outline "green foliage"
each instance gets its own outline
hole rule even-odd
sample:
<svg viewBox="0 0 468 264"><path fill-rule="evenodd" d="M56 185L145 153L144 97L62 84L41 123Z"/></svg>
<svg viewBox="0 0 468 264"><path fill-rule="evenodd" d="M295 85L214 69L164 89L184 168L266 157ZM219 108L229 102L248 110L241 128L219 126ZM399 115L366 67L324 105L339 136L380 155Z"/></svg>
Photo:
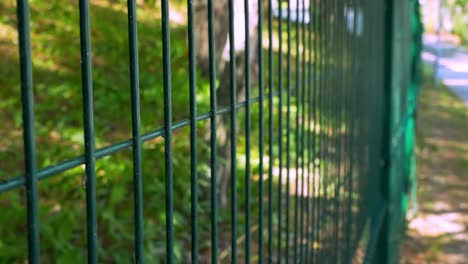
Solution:
<svg viewBox="0 0 468 264"><path fill-rule="evenodd" d="M462 43L467 44L468 42L468 32L467 21L468 1L466 0L447 0L443 5L450 11L451 17L453 24L453 32L461 38Z"/></svg>

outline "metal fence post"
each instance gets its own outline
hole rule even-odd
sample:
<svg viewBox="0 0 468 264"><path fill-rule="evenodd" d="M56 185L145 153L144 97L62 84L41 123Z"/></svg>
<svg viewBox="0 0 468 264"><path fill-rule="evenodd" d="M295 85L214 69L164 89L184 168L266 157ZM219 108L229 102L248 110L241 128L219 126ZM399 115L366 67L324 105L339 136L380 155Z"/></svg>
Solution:
<svg viewBox="0 0 468 264"><path fill-rule="evenodd" d="M40 263L40 246L39 223L39 199L36 157L36 151L34 117L34 99L33 76L33 72L30 30L30 20L29 1L25 0L19 1L17 3L18 35L21 81L21 94L22 110L23 130L25 178L27 215L28 237L28 259L29 263Z"/></svg>
<svg viewBox="0 0 468 264"><path fill-rule="evenodd" d="M380 161L380 184L382 198L386 204L386 208L383 221L379 233L375 255L372 262L381 264L388 263L389 257L389 237L392 208L390 196L391 196L391 146L392 111L392 82L394 27L394 6L395 4L393 0L385 0L384 15L384 51L383 72L384 70L383 82L384 88L382 100L382 151Z"/></svg>

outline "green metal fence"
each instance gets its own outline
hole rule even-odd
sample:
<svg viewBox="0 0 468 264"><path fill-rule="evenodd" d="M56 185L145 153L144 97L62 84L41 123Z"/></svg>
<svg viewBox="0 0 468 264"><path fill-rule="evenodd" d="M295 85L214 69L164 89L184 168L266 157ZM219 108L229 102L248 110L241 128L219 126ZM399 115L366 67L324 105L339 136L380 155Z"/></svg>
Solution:
<svg viewBox="0 0 468 264"><path fill-rule="evenodd" d="M134 0L128 1L128 32L130 87L124 93L131 93L132 138L101 148L96 148L93 115L93 83L92 54L90 24L90 3L86 0L79 1L84 152L71 159L43 168L36 164L36 150L33 70L30 31L30 5L27 0L17 0L17 13L21 77L22 127L24 142L24 175L10 178L0 183L0 195L4 196L18 188L25 188L27 213L28 257L30 263L39 263L42 255L40 227L49 223L39 220L41 194L37 183L81 165L85 166L87 257L89 263L97 263L101 248L98 234L96 161L130 148L133 153L133 201L134 247L134 262L142 263L146 257L145 220L154 216L144 215L145 199L142 163L164 158L165 200L156 202L165 208L164 220L165 232L157 236L166 243L164 253L148 257L161 262L225 263L254 262L346 263L359 262L394 263L398 261L400 242L404 236L407 193L414 184L414 133L419 81L418 70L421 30L417 0L322 0L256 1L258 22L254 30L259 33L255 42L244 36L244 50L241 55L233 48L229 49L229 87L219 87L220 78L217 72L215 36L217 24L212 0L207 1L207 17L205 21L195 21L194 2L187 1L187 28L189 115L188 119L174 121L172 101L174 88L171 83L171 25L169 17L171 3L167 0L160 1L162 36L154 36L154 41L162 44L162 59L163 83L164 124L147 133L142 133L140 117L140 97L137 25L137 6ZM190 186L189 224L181 231L189 242L182 245L185 254L175 256L174 249L178 242L174 229L175 202L174 185L182 176L174 174L174 145L173 134L185 126L190 126L189 134ZM201 113L197 111L196 23L208 23L209 67L209 111ZM210 121L208 141L210 179L209 194L202 198L199 193L199 166L197 142L202 136L197 129L197 122ZM244 13L243 34L250 36L252 2L245 0L240 11L237 0L228 0L225 7L228 14L228 38L230 47L235 47L238 30L234 18L236 14ZM229 208L218 206L218 168L225 166L229 174ZM157 138L164 138L164 157L142 156L143 144ZM227 157L218 152L219 125L227 120L230 151ZM199 230L199 201L208 198L210 230ZM246 94L238 96L238 56L244 56L243 86ZM221 105L218 94L220 89L229 89L229 105ZM208 247L201 245L201 238L210 240ZM252 56L257 56L258 63L250 65Z"/></svg>

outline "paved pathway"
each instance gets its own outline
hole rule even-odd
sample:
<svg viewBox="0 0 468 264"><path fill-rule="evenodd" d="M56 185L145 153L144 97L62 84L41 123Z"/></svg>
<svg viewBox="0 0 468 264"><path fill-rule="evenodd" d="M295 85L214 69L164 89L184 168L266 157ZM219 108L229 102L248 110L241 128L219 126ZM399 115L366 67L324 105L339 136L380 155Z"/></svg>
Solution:
<svg viewBox="0 0 468 264"><path fill-rule="evenodd" d="M423 40L424 46L424 50L422 56L423 60L428 63L434 64L434 61L438 52L440 53L439 65L437 69L437 79L441 81L445 85L452 89L464 102L468 107L468 49L459 47L449 43L439 43L436 37L432 35L425 35Z"/></svg>

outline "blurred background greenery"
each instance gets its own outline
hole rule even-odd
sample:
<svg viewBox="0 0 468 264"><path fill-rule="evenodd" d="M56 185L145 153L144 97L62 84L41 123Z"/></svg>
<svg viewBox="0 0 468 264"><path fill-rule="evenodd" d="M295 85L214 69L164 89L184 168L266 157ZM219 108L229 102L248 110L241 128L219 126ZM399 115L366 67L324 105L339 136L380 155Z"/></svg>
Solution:
<svg viewBox="0 0 468 264"><path fill-rule="evenodd" d="M436 34L439 27L439 15L441 19L440 24L443 34L454 34L455 39L448 37L447 40L456 42L456 44L461 44L468 45L468 0L420 0L421 3L425 32L431 34Z"/></svg>

